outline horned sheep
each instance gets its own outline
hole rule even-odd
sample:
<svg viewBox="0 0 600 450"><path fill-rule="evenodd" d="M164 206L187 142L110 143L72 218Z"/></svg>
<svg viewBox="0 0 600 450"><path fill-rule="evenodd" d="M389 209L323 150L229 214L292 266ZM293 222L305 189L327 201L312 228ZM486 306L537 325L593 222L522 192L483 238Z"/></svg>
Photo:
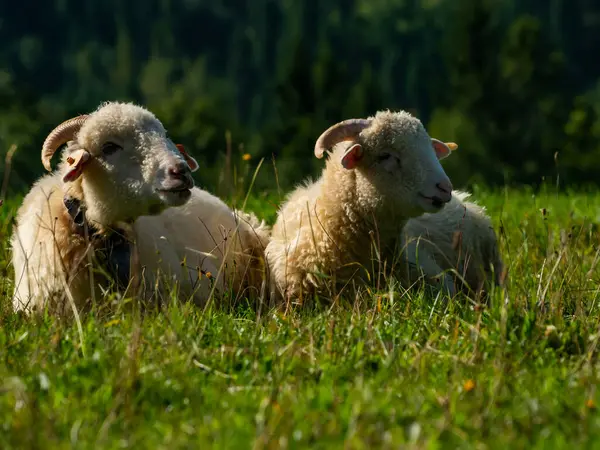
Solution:
<svg viewBox="0 0 600 450"><path fill-rule="evenodd" d="M108 285L108 278L115 278L121 287L131 282L133 273L137 271L146 296L153 296L159 272L169 275L181 288L181 295L193 297L197 301L205 301L211 279L202 283L202 261L195 268L196 275L182 272L187 248L165 237L185 231L195 234L211 231L224 233L218 218L228 217L228 226L235 222L236 214L208 193L195 187L191 172L198 168L197 162L169 138L163 125L149 110L130 103L107 102L91 114L79 116L62 123L51 132L42 147L42 162L47 170L51 170L50 158L63 144L67 144L58 170L39 179L24 199L18 211L11 241L15 274L13 305L16 310L41 310L47 306L52 312L63 313L84 307ZM188 203L195 206L195 210L212 208L216 220L206 225L207 230L200 229L199 224L190 232L190 217L180 209ZM253 245L257 242L256 234L248 231L248 222L240 222L244 244ZM212 244L193 249L205 259L218 246ZM98 259L106 270L96 275L92 269L92 259ZM223 256L213 256L211 268L216 267ZM238 253L227 251L234 262ZM159 258L155 255L158 248L165 250Z"/></svg>
<svg viewBox="0 0 600 450"><path fill-rule="evenodd" d="M408 219L429 212L438 212L451 199L452 185L439 161L450 153L449 145L430 137L419 119L406 112L378 111L375 116L367 119L350 119L332 126L321 135L315 145L315 155L321 159L327 150L333 148L320 178L314 182L308 182L291 193L279 210L266 251L274 295L282 295L287 299L301 301L303 295L323 290L324 276L333 276L336 283L341 286L366 271L372 277L375 260L392 262L398 236ZM373 248L379 254L374 258Z"/></svg>

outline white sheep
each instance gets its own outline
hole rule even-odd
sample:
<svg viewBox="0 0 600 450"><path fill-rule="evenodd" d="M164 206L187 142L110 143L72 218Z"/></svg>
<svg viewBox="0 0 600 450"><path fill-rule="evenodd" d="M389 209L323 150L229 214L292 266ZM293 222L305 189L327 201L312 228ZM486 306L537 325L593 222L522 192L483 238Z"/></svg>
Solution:
<svg viewBox="0 0 600 450"><path fill-rule="evenodd" d="M193 188L191 198L185 205L167 209L157 216L147 216L138 218L133 226L138 242L145 242L145 245L138 245L139 258L145 271L144 281L151 292L156 282L162 285L177 281L179 286L179 297L193 300L197 305L203 305L214 294L222 294L228 291L237 296L256 294L261 295L265 276L264 250L268 242L270 230L264 221L260 222L253 214L231 209L220 199L201 189ZM151 270L145 270L145 261Z"/></svg>
<svg viewBox="0 0 600 450"><path fill-rule="evenodd" d="M102 274L93 274L88 263L93 255L107 264L108 271L126 284L129 274L130 246L125 237L130 231L131 223L140 216L159 213L167 207L183 205L190 197L194 183L190 173L198 167L195 160L180 149L168 138L161 122L150 112L139 106L128 103L109 102L100 106L95 112L68 120L54 129L47 138L42 149L42 159L45 169L51 170L50 158L62 144L68 143L58 170L39 179L25 197L18 211L11 241L15 281L13 303L15 309L29 311L47 306L58 313L64 312L69 298L72 307L80 308L98 293L97 286L107 283Z"/></svg>
<svg viewBox="0 0 600 450"><path fill-rule="evenodd" d="M406 259L409 279L415 281L423 276L428 283L437 277L451 296L457 292L457 288L465 292L469 291L480 292L489 281L501 286L504 282L503 263L498 246L497 238L492 223L484 208L472 202L466 201L470 194L465 192L454 191L450 202L439 212L410 219L402 232L403 254Z"/></svg>
<svg viewBox="0 0 600 450"><path fill-rule="evenodd" d="M219 199L194 186L190 173L198 168L197 162L185 152L184 147L169 140L161 123L147 110L130 104L108 103L92 114L67 121L52 132L43 146L43 164L50 171L50 158L59 146L69 140L59 171L38 181L26 197L17 215L17 225L12 238L15 285L14 305L17 310L31 307L56 306L59 312L65 312L64 287L68 285L75 307L80 309L99 289L93 291L87 257L88 243L86 232L91 238L91 247L111 277L116 278L123 289L136 275L143 299L162 297L168 288L176 288L178 297L203 303L214 290L221 292L229 287L239 295L244 288L260 289L263 279L263 254L269 232L268 227L251 214L232 210ZM102 274L94 274L95 285L105 288L109 281Z"/></svg>
<svg viewBox="0 0 600 450"><path fill-rule="evenodd" d="M301 299L303 295L321 291L330 281L324 278L332 275L334 283L343 286L355 275L372 277L379 269L376 260L392 264L398 237L407 220L427 212L438 212L451 198L452 186L439 161L451 152L447 144L430 137L419 120L406 112L381 111L367 119L350 119L332 126L321 135L315 144L315 155L321 159L327 149L333 149L320 178L297 188L280 208L266 252L275 296L279 293L287 299ZM341 141L351 141L350 145ZM374 248L379 256L373 254Z"/></svg>

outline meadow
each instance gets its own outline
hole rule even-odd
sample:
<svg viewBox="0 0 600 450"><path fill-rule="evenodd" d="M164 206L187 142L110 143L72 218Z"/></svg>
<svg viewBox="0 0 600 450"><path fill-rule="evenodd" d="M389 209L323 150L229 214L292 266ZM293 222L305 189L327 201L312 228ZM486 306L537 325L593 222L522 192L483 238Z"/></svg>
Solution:
<svg viewBox="0 0 600 450"><path fill-rule="evenodd" d="M493 290L486 304L461 296L450 301L419 289L407 291L393 283L352 298L345 297L283 312L252 307L241 302L224 307L214 302L204 309L175 302L158 311L140 312L138 308L121 308L108 314L99 309L82 318L81 324L48 316L28 317L10 311L11 276L9 240L12 216L21 199L10 197L0 209L0 449L209 448L588 448L600 437L597 347L600 339L600 191L560 192L547 186L536 191L527 188L473 189L473 199L487 207L499 236L503 257L508 270L508 291ZM250 197L246 207L272 222L277 202L271 198L258 195ZM135 305L135 299L122 299L122 303Z"/></svg>

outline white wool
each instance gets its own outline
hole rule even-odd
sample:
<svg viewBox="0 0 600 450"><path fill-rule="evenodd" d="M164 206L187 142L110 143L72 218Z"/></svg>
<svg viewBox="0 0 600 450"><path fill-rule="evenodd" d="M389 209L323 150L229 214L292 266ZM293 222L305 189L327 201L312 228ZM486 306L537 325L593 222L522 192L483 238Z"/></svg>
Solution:
<svg viewBox="0 0 600 450"><path fill-rule="evenodd" d="M342 154L355 142L338 144L334 148L319 179L297 187L280 207L266 254L272 279L272 295L298 300L305 294L321 291L333 284L331 279L323 278L320 274L332 276L334 285L343 286L353 277L361 277L378 270L374 249L391 265L394 258L393 246L406 221L427 211L437 210L426 197L435 196L440 183L450 183L434 152L431 139L418 119L405 112L379 111L372 120L370 126L362 131L355 141L361 145L364 153L356 168L346 170L341 163Z"/></svg>
<svg viewBox="0 0 600 450"><path fill-rule="evenodd" d="M133 225L139 242L146 242L139 249L141 265L146 275L144 281L152 291L160 273L170 280L177 280L181 298L194 300L195 304L204 305L213 291L213 283L215 283L215 294L223 293L225 289L231 289L238 295L245 295L251 292L240 292L249 288L259 295L264 276L264 250L268 242L270 230L264 222L259 222L254 215L230 209L222 200L203 190L193 187L191 199L184 205L176 208L169 208L157 216L140 217Z"/></svg>
<svg viewBox="0 0 600 450"><path fill-rule="evenodd" d="M456 292L456 288L480 290L489 282L502 283L503 264L498 247L498 243L491 221L484 208L473 202L465 201L471 195L466 192L455 191L451 200L440 212L433 214L426 214L408 221L402 233L402 244L407 248L403 254L410 267L410 279L414 281L424 275L429 281L433 277L439 277L451 295ZM461 277L466 284L461 282Z"/></svg>
<svg viewBox="0 0 600 450"><path fill-rule="evenodd" d="M92 296L92 287L87 266L89 250L87 242L75 232L72 220L62 202L65 194L80 200L87 207L86 216L89 223L98 228L101 236L115 226L129 229L128 225L139 216L158 213L168 207L182 204L186 199L177 193L157 191L169 179L168 170L176 165L190 170L174 143L167 138L165 129L158 119L148 110L131 103L104 103L98 110L92 113L64 152L58 170L39 179L30 190L18 211L11 241L15 274L14 307L18 310L40 309L47 305L63 312L68 309L64 292L66 282L78 308L87 303ZM88 152L91 157L78 178L73 181L63 182L63 177L68 171L67 157L81 151ZM108 141L123 147L112 154L103 154L103 147Z"/></svg>

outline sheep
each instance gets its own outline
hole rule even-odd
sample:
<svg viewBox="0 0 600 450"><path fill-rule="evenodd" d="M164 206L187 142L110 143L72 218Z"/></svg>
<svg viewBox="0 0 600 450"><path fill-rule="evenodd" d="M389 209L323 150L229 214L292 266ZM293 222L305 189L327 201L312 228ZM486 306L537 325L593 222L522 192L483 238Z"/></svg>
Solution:
<svg viewBox="0 0 600 450"><path fill-rule="evenodd" d="M115 103L105 105L93 114L68 121L56 128L45 141L42 159L45 167L51 171L49 160L56 149L80 130L75 141L69 141L60 170L41 179L25 198L17 216L17 226L12 238L13 256L16 277L13 303L16 309L41 308L52 298L61 296L65 283L69 285L77 309L92 296L89 273L85 270L83 258L86 254L86 225L91 231L94 253L122 289L134 280L132 272L141 274L141 297L147 299L164 294L167 287L176 287L180 298L191 298L198 304L204 303L211 294L213 285L220 291L230 287L239 292L243 289L261 288L263 280L263 255L270 229L252 214L230 209L225 203L209 193L194 186L190 173L198 169L198 164L182 147L166 138L164 128L152 114L139 107ZM106 277L95 275L97 284L106 287ZM113 140L121 143L119 152L115 151ZM160 276L168 276L168 286ZM56 306L66 306L56 300Z"/></svg>
<svg viewBox="0 0 600 450"><path fill-rule="evenodd" d="M458 286L465 294L471 290L481 293L486 283L491 282L503 287L504 281L503 261L500 254L496 235L490 219L484 208L472 202L466 201L470 196L468 192L454 191L450 202L438 213L427 213L419 217L411 218L406 224L402 232L401 240L409 279L416 280L423 275L427 282L437 277L441 278L442 285L450 296L455 296ZM458 274L457 280L450 273L454 270Z"/></svg>
<svg viewBox="0 0 600 450"><path fill-rule="evenodd" d="M18 209L11 239L12 259L15 274L13 304L15 310L40 311L47 306L50 311L60 314L67 311L67 303L75 310L88 304L108 282L109 275L126 285L129 280L129 263L135 256L128 239L134 220L141 216L158 214L168 207L182 206L190 199L194 185L191 172L198 169L197 161L170 140L161 122L148 110L132 103L106 102L90 114L82 115L63 122L50 133L42 146L42 162L47 171L51 171L51 158L58 148L67 144L57 171L43 176L33 186ZM93 257L104 264L104 274L93 274L88 263ZM65 303L64 294L70 302Z"/></svg>
<svg viewBox="0 0 600 450"><path fill-rule="evenodd" d="M179 297L193 300L198 305L203 307L213 294L223 294L227 289L239 296L248 290L264 297L264 250L270 237L270 228L253 214L229 208L223 201L206 191L196 187L191 190L191 197L184 206L168 208L158 215L139 217L133 225L137 239L148 244L138 247L139 261L149 261L153 270L145 273L144 281L152 291L156 282L162 285L167 280L179 280Z"/></svg>
<svg viewBox="0 0 600 450"><path fill-rule="evenodd" d="M265 253L271 277L271 291L275 298L283 296L285 300L301 302L305 295L322 292L325 286L324 276L332 276L335 284L342 286L365 271L372 278L375 270L370 250L373 243L381 261L392 262L398 236L408 219L429 212L438 212L451 199L452 185L439 161L450 153L449 145L430 137L419 119L404 111L393 112L386 109L366 119L349 119L334 125L321 134L315 145L314 153L317 158L322 158L327 150L333 148L319 179L313 182L307 181L290 194L279 209Z"/></svg>

